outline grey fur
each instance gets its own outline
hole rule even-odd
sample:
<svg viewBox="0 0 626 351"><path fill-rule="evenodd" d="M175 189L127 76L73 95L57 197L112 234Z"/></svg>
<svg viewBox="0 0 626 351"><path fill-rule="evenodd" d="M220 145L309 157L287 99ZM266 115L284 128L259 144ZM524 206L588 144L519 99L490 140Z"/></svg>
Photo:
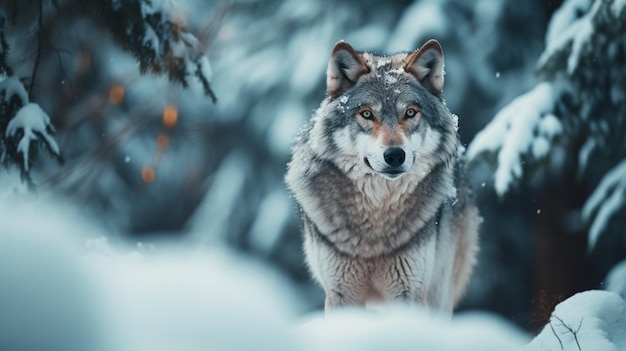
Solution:
<svg viewBox="0 0 626 351"><path fill-rule="evenodd" d="M327 80L328 95L296 141L286 177L286 181L303 213L305 252L309 268L326 293L326 309L349 305L362 305L370 301L401 302L418 304L449 313L463 294L475 262L480 217L467 182L458 138L456 117L447 109L441 91L443 84L443 55L438 42L430 41L417 52L385 56L357 53L346 43L338 43L331 56ZM407 160L400 169L401 177L386 173L388 167L382 159L382 151L391 146L403 148ZM406 117L407 106L417 106L421 117L417 122ZM377 117L375 123L358 115L365 108ZM387 137L374 135L376 129L385 131ZM413 62L429 66L409 67Z"/></svg>

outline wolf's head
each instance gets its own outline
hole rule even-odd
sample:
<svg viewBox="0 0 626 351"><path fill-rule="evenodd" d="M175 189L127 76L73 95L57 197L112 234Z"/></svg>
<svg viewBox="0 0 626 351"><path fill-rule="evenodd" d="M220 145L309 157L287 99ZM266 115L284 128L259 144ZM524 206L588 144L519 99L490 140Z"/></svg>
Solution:
<svg viewBox="0 0 626 351"><path fill-rule="evenodd" d="M321 155L331 160L339 167L350 175L359 177L369 173L377 174L389 180L398 178L409 173L423 177L438 163L449 160L457 154L456 116L450 113L443 100L444 64L442 48L436 40L430 40L414 53L402 53L390 56L379 56L368 53L358 53L346 42L338 42L332 51L327 72L327 97L316 114L310 137L314 148Z"/></svg>

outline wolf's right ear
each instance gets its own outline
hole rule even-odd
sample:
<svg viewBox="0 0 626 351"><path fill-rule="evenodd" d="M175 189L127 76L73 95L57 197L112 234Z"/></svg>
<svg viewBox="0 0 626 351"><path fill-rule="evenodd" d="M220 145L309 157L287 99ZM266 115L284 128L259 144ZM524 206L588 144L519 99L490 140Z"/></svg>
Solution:
<svg viewBox="0 0 626 351"><path fill-rule="evenodd" d="M334 98L344 92L351 87L355 85L361 75L369 72L369 69L359 54L346 42L340 41L334 47L329 62L327 72L327 93L330 98Z"/></svg>

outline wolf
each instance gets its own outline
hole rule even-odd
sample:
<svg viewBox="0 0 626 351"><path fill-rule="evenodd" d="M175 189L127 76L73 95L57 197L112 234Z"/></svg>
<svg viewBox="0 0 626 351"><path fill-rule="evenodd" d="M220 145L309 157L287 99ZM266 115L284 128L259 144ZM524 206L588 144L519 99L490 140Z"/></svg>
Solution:
<svg viewBox="0 0 626 351"><path fill-rule="evenodd" d="M442 47L437 40L429 40L416 51L381 56L355 50L343 40L334 45L328 64L326 79L326 97L294 142L285 180L302 213L305 258L311 273L326 292L325 311L344 306L362 306L372 303L403 303L414 304L449 315L464 293L476 261L480 216L467 179L462 145L458 136L458 117L449 111L443 97L444 75L444 60Z"/></svg>

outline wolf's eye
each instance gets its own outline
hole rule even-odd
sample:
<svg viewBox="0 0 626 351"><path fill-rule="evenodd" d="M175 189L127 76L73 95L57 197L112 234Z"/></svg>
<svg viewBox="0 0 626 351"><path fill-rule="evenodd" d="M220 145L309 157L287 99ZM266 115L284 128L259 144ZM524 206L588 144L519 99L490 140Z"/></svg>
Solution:
<svg viewBox="0 0 626 351"><path fill-rule="evenodd" d="M413 118L417 115L417 110L416 110L412 108L408 108L405 113L405 117L408 119Z"/></svg>
<svg viewBox="0 0 626 351"><path fill-rule="evenodd" d="M361 112L360 113L361 117L362 117L367 120L373 120L373 113L369 110L365 110Z"/></svg>

